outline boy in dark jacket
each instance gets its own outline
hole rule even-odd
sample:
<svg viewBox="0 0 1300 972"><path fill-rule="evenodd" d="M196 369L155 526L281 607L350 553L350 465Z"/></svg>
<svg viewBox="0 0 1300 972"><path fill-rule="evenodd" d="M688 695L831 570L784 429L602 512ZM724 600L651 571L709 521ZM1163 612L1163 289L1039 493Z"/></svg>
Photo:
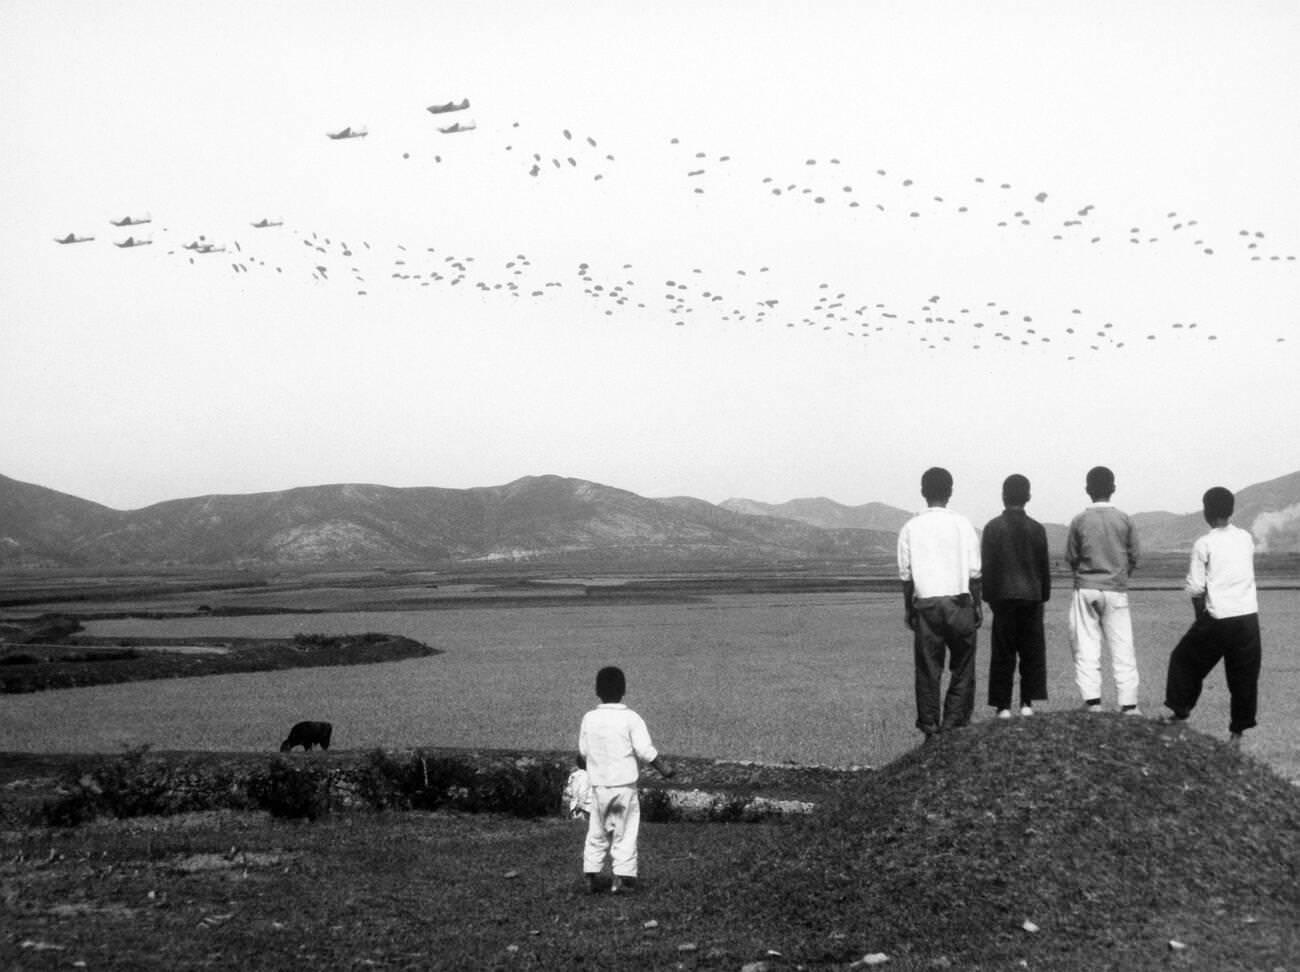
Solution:
<svg viewBox="0 0 1300 972"><path fill-rule="evenodd" d="M1033 702L1047 700L1044 621L1044 603L1049 600L1052 585L1045 527L1026 514L1025 507L1030 498L1030 481L1022 475L1014 474L1006 478L1002 486L1003 513L986 524L980 541L983 576L983 597L990 605L993 614L989 676L988 701L1000 718L1010 718L1013 684L1018 662L1020 675L1020 715L1033 715Z"/></svg>

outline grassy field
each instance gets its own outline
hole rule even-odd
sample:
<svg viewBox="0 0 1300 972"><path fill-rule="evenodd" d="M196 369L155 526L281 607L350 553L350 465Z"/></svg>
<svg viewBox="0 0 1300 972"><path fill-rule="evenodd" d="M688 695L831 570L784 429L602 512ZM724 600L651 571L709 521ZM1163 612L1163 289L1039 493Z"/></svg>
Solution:
<svg viewBox="0 0 1300 972"><path fill-rule="evenodd" d="M641 591L634 596L590 597L582 579L516 584L381 583L368 576L204 589L177 577L169 590L117 578L107 597L41 602L48 585L23 592L22 611L73 610L96 638L269 638L382 631L428 644L442 655L381 664L183 678L3 696L0 753L117 752L129 747L270 755L297 718L330 718L337 750L431 746L568 751L598 666L615 661L629 672L629 702L645 715L660 748L673 755L882 768L820 797L816 814L753 825L655 823L642 831L643 885L635 896L586 895L579 871L581 822L454 813L345 813L306 823L228 811L91 823L77 828L0 830L0 967L20 969L292 969L743 968L860 968L865 955L887 955L891 970L1300 969L1300 798L1288 779L1300 779L1300 660L1288 645L1300 616L1300 593L1281 588L1261 593L1265 646L1260 725L1241 754L1224 745L1227 693L1216 671L1189 730L1175 732L1152 720L1078 713L1059 591L1048 613L1050 697L1040 717L999 722L980 706L975 727L917 750L908 641L895 592L769 584ZM1159 710L1167 654L1191 618L1186 600L1171 582L1132 595L1147 715ZM980 691L987 666L987 635L981 637Z"/></svg>
<svg viewBox="0 0 1300 972"><path fill-rule="evenodd" d="M159 749L271 750L298 718L327 719L335 724L335 745L347 748L433 746L568 749L583 711L593 704L592 677L601 664L618 663L629 673L629 702L645 716L661 749L686 755L840 765L881 765L915 744L911 652L896 593L853 592L721 594L640 601L583 597L580 583L522 587L442 585L434 592L446 604L407 609L414 597L430 597L427 584L381 588L313 583L294 590L245 589L96 602L80 608L93 615L126 610L178 616L87 620L87 632L105 638L287 638L306 633L345 634L378 630L428 644L444 654L397 663L119 685L6 699L0 722L0 751L112 751L143 744ZM1300 592L1284 589L1261 592L1265 650L1260 727L1248 736L1248 751L1290 778L1300 778L1300 656L1290 649L1290 633L1300 625ZM1149 716L1160 710L1167 655L1192 616L1185 597L1175 589L1135 590L1132 600L1142 679L1141 702ZM1049 712L1078 705L1064 623L1064 591L1048 607ZM1194 716L1194 726L1221 735L1227 728L1227 692L1216 671ZM979 687L984 692L988 635L981 635ZM282 612L354 607L363 600L379 611ZM198 598L212 602L212 613L189 617ZM283 613L218 615L235 607ZM989 717L981 696L976 719ZM512 590L507 606L497 599Z"/></svg>
<svg viewBox="0 0 1300 972"><path fill-rule="evenodd" d="M886 955L889 969L1101 971L1196 969L1230 972L1295 969L1300 949L1300 809L1295 790L1259 764L1194 731L1172 731L1152 721L1071 712L973 727L894 761L812 815L769 824L652 824L642 830L642 884L633 896L587 895L579 868L583 823L554 817L526 820L486 815L403 813L333 815L311 823L276 821L260 813L213 813L92 823L79 828L0 832L0 964L6 968L189 969L743 969L860 969L866 955Z"/></svg>

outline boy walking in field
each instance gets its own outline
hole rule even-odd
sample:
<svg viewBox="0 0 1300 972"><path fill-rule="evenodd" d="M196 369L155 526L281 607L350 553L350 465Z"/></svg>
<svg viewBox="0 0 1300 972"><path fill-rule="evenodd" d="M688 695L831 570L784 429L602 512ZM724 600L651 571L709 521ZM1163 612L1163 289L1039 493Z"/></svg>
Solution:
<svg viewBox="0 0 1300 972"><path fill-rule="evenodd" d="M1200 695L1205 678L1222 658L1231 701L1229 731L1232 745L1240 745L1243 731L1256 725L1258 679L1261 665L1261 642L1254 571L1254 542L1250 533L1231 524L1235 503L1234 495L1224 487L1213 487L1203 495L1203 516L1211 529L1194 543L1186 585L1195 613L1195 621L1171 653L1168 667L1165 705L1173 712L1172 722L1186 722Z"/></svg>
<svg viewBox="0 0 1300 972"><path fill-rule="evenodd" d="M583 859L590 892L597 890L599 876L607 856L611 859L613 875L612 891L619 894L635 888L638 872L637 845L640 816L638 790L639 762L647 763L668 779L675 773L660 757L653 745L644 720L621 701L626 691L625 675L620 668L610 666L601 669L596 676L596 693L602 703L585 714L580 727L578 765L586 770L591 790L590 811Z"/></svg>
<svg viewBox="0 0 1300 972"><path fill-rule="evenodd" d="M905 523L898 537L897 558L905 605L905 623L913 633L917 725L930 743L939 733L968 725L973 711L975 690L975 659L978 629L982 621L979 541L969 520L946 508L952 493L953 479L948 470L933 466L922 475L921 491L928 508ZM946 659L950 673L949 686L941 708L940 689Z"/></svg>
<svg viewBox="0 0 1300 972"><path fill-rule="evenodd" d="M1065 556L1074 573L1074 588L1068 620L1069 635L1075 664L1076 681L1088 712L1101 712L1101 658L1103 643L1110 652L1120 711L1137 716L1139 682L1128 597L1128 578L1138 564L1139 548L1137 530L1128 516L1110 503L1115 487L1114 473L1105 466L1096 466L1087 473L1085 486L1092 504L1074 518L1069 526Z"/></svg>
<svg viewBox="0 0 1300 972"><path fill-rule="evenodd" d="M981 537L983 596L993 611L989 673L988 701L1000 718L1011 718L1013 684L1018 662L1020 674L1020 715L1033 715L1033 702L1047 699L1044 620L1044 604L1051 595L1050 565L1045 527L1024 512L1030 497L1030 481L1022 475L1014 474L1006 478L1002 486L1003 514L987 523Z"/></svg>

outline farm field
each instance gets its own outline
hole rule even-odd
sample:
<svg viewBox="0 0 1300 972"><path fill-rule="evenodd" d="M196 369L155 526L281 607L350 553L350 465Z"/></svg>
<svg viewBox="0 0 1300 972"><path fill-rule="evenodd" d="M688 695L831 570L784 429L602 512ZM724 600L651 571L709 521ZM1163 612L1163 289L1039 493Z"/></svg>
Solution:
<svg viewBox="0 0 1300 972"><path fill-rule="evenodd" d="M645 716L659 747L670 754L805 764L879 766L915 746L910 647L895 591L769 590L644 598L584 597L576 593L594 582L575 579L554 583L552 596L538 595L536 585L502 600L499 588L422 586L439 604L417 597L420 586L304 585L301 590L161 593L132 590L119 600L76 604L89 636L113 638L282 638L304 633L341 634L381 631L426 643L444 654L394 663L163 680L7 696L0 714L0 752L110 752L146 744L156 750L272 751L297 719L327 719L335 724L334 746L341 748L440 746L567 750L573 746L579 718L595 701L591 684L596 668L613 662L625 668L629 681L628 702ZM1265 651L1259 728L1247 735L1247 752L1291 780L1300 779L1300 662L1292 635L1300 621L1300 591L1267 586L1260 592ZM1192 614L1185 596L1172 584L1133 591L1132 599L1142 678L1141 705L1149 718L1160 712L1166 659ZM1049 712L1077 706L1064 619L1064 589L1048 607ZM1226 732L1227 695L1220 672L1212 673L1192 726L1217 736ZM976 720L986 719L987 634L981 636ZM231 599L270 613L226 614L220 608ZM68 610L68 605L31 605L23 611ZM211 610L197 617L191 607L201 597ZM116 612L153 613L152 617L103 617ZM374 610L345 610L364 602Z"/></svg>

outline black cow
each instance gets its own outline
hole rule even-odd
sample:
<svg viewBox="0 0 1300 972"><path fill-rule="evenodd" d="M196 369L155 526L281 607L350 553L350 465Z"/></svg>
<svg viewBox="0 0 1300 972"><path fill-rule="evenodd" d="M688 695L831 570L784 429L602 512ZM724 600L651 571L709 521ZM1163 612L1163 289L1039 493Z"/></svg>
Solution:
<svg viewBox="0 0 1300 972"><path fill-rule="evenodd" d="M302 721L295 724L291 729L287 738L280 746L280 752L286 752L297 746L301 746L307 752L317 745L323 750L329 750L332 728L332 724L324 721Z"/></svg>

